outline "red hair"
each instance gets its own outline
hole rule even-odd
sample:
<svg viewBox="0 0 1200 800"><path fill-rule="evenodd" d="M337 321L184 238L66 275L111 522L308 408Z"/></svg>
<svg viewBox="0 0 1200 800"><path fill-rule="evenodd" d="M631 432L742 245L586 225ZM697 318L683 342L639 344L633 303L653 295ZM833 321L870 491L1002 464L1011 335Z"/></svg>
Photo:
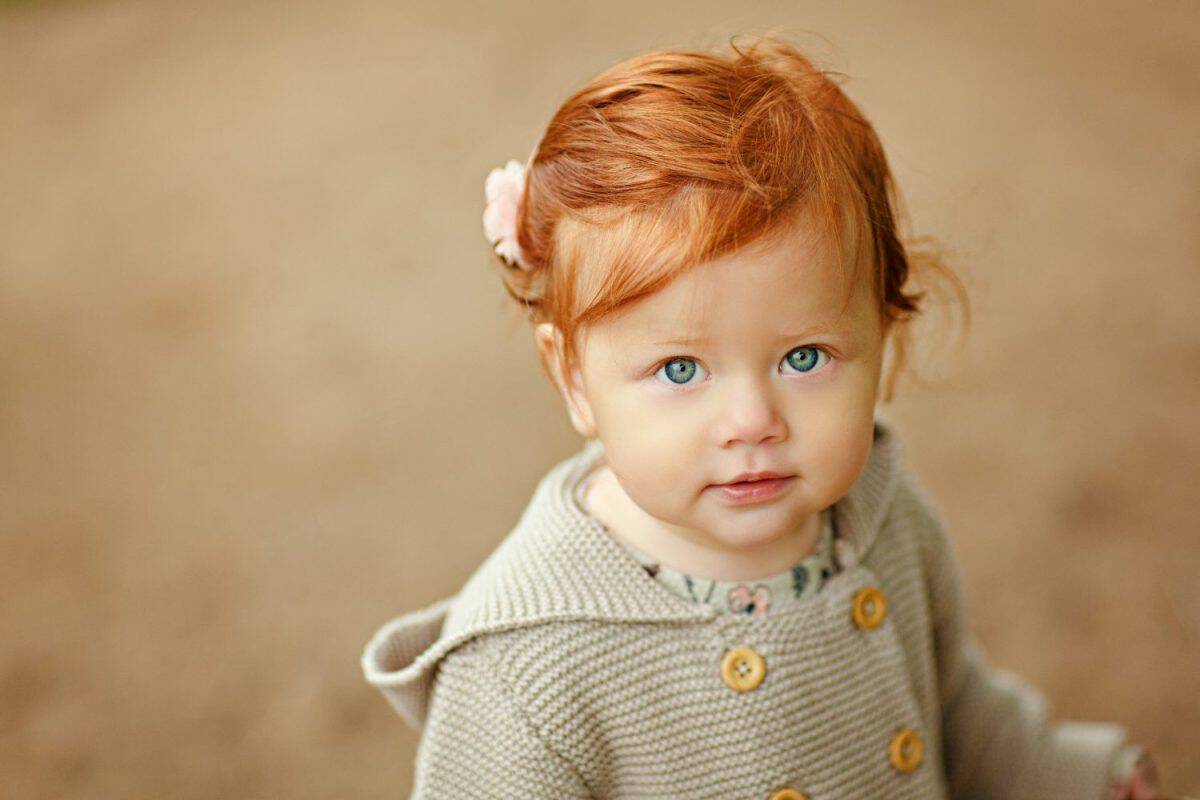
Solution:
<svg viewBox="0 0 1200 800"><path fill-rule="evenodd" d="M852 246L856 268L868 267L884 325L896 351L882 399L891 401L896 374L904 367L909 339L908 321L918 313L925 291L905 292L914 260L952 279L966 308L966 290L935 253L920 253L918 260L900 241L893 206L899 202L880 141L873 127L834 81L795 48L771 35L726 55L689 51L652 52L617 63L567 99L554 115L532 157L517 220L517 238L528 270L504 266L502 276L507 292L525 308L532 323L551 322L563 334L562 375L577 361L577 331L660 289L684 271L776 232L801 213L831 245L841 264ZM848 223L857 234L855 243L845 242ZM542 369L553 382L549 364L541 357Z"/></svg>

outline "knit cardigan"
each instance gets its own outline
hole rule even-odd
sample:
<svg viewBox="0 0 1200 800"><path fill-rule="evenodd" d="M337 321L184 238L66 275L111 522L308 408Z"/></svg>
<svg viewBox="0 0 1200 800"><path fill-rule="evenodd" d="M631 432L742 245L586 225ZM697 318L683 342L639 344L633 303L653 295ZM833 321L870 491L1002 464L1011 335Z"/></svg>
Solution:
<svg viewBox="0 0 1200 800"><path fill-rule="evenodd" d="M415 763L413 798L721 798L804 799L1103 800L1108 766L1126 740L1126 728L1113 723L1052 720L1045 696L1013 673L991 666L969 629L960 569L942 516L903 464L900 444L891 423L876 417L871 454L856 483L834 506L840 568L810 600L770 615L733 615L682 598L654 580L572 494L577 482L604 452L598 438L548 470L514 528L455 595L390 620L373 635L360 658L365 677L410 725L422 732ZM863 624L862 597L878 598L873 624ZM759 666L752 688L728 667Z"/></svg>

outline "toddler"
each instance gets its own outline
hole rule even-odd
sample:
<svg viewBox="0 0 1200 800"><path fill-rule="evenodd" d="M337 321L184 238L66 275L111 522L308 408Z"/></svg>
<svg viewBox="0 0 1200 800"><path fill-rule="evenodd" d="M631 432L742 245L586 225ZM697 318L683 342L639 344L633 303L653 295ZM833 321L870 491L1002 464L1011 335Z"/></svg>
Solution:
<svg viewBox="0 0 1200 800"><path fill-rule="evenodd" d="M1158 797L1151 758L1114 723L1052 720L1043 695L1011 673L992 667L969 631L959 567L941 515L905 466L897 432L876 407L889 401L924 294L908 282L928 269L962 286L936 256L901 242L891 175L876 131L830 77L789 44L769 35L729 53L657 52L622 61L563 103L525 165L513 160L487 177L484 223L505 288L529 317L541 365L585 444L545 473L515 527L455 595L391 620L374 635L361 657L365 674L420 736L414 798L759 798L766 800L897 798L1109 800Z"/></svg>

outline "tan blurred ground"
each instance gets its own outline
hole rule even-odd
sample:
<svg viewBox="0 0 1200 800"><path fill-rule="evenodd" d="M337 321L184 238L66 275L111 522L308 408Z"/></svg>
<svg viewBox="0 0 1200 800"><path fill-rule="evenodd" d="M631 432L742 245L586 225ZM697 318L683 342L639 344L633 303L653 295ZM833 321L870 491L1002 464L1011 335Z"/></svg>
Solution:
<svg viewBox="0 0 1200 800"><path fill-rule="evenodd" d="M1171 791L1200 794L1200 316L1200 6L1189 2L1107 4L1077 13L1077 4L717 2L442 5L380 2L2 3L0 10L0 797L308 798L405 796L416 737L359 676L358 653L377 624L454 591L515 521L537 479L578 442L537 369L530 340L490 270L479 221L486 171L527 153L559 101L613 60L652 48L718 46L728 35L793 25L796 41L848 77L847 89L879 127L918 230L946 242L975 302L974 332L961 349L929 347L924 370L941 380L931 391L909 387L893 408L910 462L941 504L960 546L975 628L995 661L1038 683L1062 718L1118 720L1158 753Z"/></svg>

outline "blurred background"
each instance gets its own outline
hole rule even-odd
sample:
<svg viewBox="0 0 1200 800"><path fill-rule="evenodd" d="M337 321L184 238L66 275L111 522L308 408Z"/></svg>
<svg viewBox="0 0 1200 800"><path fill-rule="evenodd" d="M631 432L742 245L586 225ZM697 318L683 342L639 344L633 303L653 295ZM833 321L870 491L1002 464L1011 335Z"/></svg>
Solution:
<svg viewBox="0 0 1200 800"><path fill-rule="evenodd" d="M1106 3L788 2L433 3L426 2L0 2L0 797L310 798L407 796L417 737L361 677L358 659L368 636L387 619L453 593L515 523L539 477L581 444L536 363L531 336L496 279L480 224L485 174L511 157L523 161L560 102L616 60L657 48L720 49L729 36L777 28L846 80L844 87L879 128L917 233L935 236L969 289L974 316L968 338L931 312L916 365L930 385L903 382L886 413L900 428L907 460L949 520L967 581L972 625L993 661L1038 684L1058 718L1118 721L1157 755L1170 792L1200 794L1200 263L1200 7L1193 2Z"/></svg>

